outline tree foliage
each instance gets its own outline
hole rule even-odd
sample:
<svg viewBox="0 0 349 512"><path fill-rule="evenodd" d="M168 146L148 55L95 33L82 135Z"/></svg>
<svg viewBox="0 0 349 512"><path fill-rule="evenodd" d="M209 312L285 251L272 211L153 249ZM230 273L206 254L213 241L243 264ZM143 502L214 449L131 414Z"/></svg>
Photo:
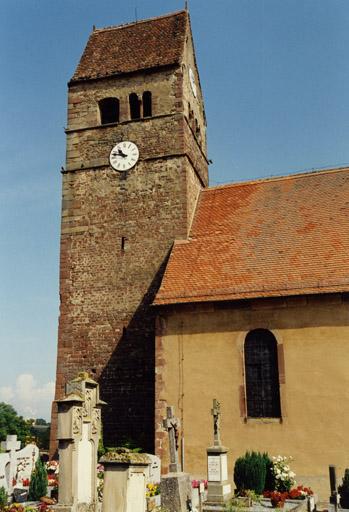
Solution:
<svg viewBox="0 0 349 512"><path fill-rule="evenodd" d="M18 415L14 408L10 405L0 401L0 441L6 440L6 435L17 435L18 440L19 440L24 444L26 437L30 435L30 431L28 426L26 422L23 417Z"/></svg>

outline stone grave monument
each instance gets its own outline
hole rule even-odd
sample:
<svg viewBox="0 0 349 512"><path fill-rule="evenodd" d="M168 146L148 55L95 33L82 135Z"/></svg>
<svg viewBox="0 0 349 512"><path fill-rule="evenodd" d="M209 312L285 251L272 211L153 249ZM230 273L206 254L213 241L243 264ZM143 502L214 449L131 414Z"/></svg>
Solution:
<svg viewBox="0 0 349 512"><path fill-rule="evenodd" d="M99 460L104 466L104 484L102 512L146 512L146 479L149 472L150 460L147 454L135 453L125 448L119 448L112 452L108 452Z"/></svg>
<svg viewBox="0 0 349 512"><path fill-rule="evenodd" d="M93 512L97 510L98 499L97 490L97 452L101 429L101 406L106 403L99 399L99 385L89 377L88 373L82 372L74 379L67 383L65 398L57 400L58 410L58 425L57 434L60 466L58 504L57 509L75 512L86 511Z"/></svg>
<svg viewBox="0 0 349 512"><path fill-rule="evenodd" d="M161 474L161 459L157 456L156 455L147 453L148 454L146 454L150 462L146 476L146 483L159 484L160 484Z"/></svg>
<svg viewBox="0 0 349 512"><path fill-rule="evenodd" d="M221 413L220 408L220 403L214 398L211 413L213 417L214 435L214 444L207 449L208 486L207 500L204 506L204 511L213 510L211 509L217 510L217 505L222 505L222 511L224 508L224 503L230 499L231 495L231 485L228 481L228 466L227 457L228 449L222 445L220 434L220 417Z"/></svg>
<svg viewBox="0 0 349 512"><path fill-rule="evenodd" d="M182 472L178 460L179 419L174 416L174 410L173 406L168 406L166 416L163 421L163 427L168 431L169 450L170 456L169 473L161 477L161 506L169 512L185 512L190 509L189 505L191 498L191 487L189 474Z"/></svg>
<svg viewBox="0 0 349 512"><path fill-rule="evenodd" d="M39 456L39 450L37 446L33 444L27 444L24 448L20 449L21 444L16 435L8 435L5 441L1 442L1 448L5 453L0 453L0 487L3 486L10 495L15 487L23 487L23 481L30 479L36 462Z"/></svg>

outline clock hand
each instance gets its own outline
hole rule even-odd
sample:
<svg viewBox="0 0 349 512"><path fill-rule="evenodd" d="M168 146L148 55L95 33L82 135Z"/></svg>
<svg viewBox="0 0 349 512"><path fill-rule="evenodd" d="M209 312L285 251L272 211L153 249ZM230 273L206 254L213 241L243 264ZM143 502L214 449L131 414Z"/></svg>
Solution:
<svg viewBox="0 0 349 512"><path fill-rule="evenodd" d="M123 157L127 157L127 154L123 153L124 152L120 149L118 149L118 154Z"/></svg>
<svg viewBox="0 0 349 512"><path fill-rule="evenodd" d="M119 153L112 153L112 156L119 156L124 158L128 156L121 151L117 152Z"/></svg>

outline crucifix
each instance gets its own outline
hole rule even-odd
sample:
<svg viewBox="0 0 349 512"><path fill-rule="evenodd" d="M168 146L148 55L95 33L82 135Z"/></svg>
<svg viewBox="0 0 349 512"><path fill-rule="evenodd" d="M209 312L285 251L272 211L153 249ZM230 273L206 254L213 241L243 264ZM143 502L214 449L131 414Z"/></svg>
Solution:
<svg viewBox="0 0 349 512"><path fill-rule="evenodd" d="M213 399L213 407L211 410L211 415L213 416L214 430L214 446L221 446L220 431L220 413L221 415L220 408L220 403L217 399Z"/></svg>
<svg viewBox="0 0 349 512"><path fill-rule="evenodd" d="M180 472L180 469L178 461L178 444L179 430L180 423L179 419L174 416L174 406L170 406L166 408L166 418L163 419L163 427L168 431L169 441L170 458L169 471L172 472Z"/></svg>
<svg viewBox="0 0 349 512"><path fill-rule="evenodd" d="M20 450L21 442L17 440L17 435L8 435L5 441L1 441L1 449L9 453L10 460L9 463L8 486L9 491L12 492L13 486L13 481L16 475L17 463L16 451Z"/></svg>

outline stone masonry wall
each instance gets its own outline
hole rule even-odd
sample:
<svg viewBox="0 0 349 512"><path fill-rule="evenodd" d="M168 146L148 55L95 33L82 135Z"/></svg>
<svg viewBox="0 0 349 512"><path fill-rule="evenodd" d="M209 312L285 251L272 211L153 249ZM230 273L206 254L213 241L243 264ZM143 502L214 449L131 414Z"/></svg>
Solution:
<svg viewBox="0 0 349 512"><path fill-rule="evenodd" d="M147 450L154 450L155 359L154 332L155 314L151 305L160 283L173 240L187 237L200 187L207 184L207 165L205 157L188 125L183 109L183 77L179 68L153 73L140 73L129 77L71 84L69 94L66 170L63 174L62 222L61 233L60 290L61 299L57 364L56 399L62 396L65 383L80 371L87 371L100 382L102 399L108 403L103 416L104 442L109 447L130 439ZM140 148L140 160L134 168L123 174L110 169L108 158L111 148L120 140L132 140ZM153 118L129 121L128 94L135 91L140 95L145 90L151 90L153 97ZM115 95L120 101L120 122L105 126L99 124L98 100ZM56 414L53 409L51 451L55 443Z"/></svg>

